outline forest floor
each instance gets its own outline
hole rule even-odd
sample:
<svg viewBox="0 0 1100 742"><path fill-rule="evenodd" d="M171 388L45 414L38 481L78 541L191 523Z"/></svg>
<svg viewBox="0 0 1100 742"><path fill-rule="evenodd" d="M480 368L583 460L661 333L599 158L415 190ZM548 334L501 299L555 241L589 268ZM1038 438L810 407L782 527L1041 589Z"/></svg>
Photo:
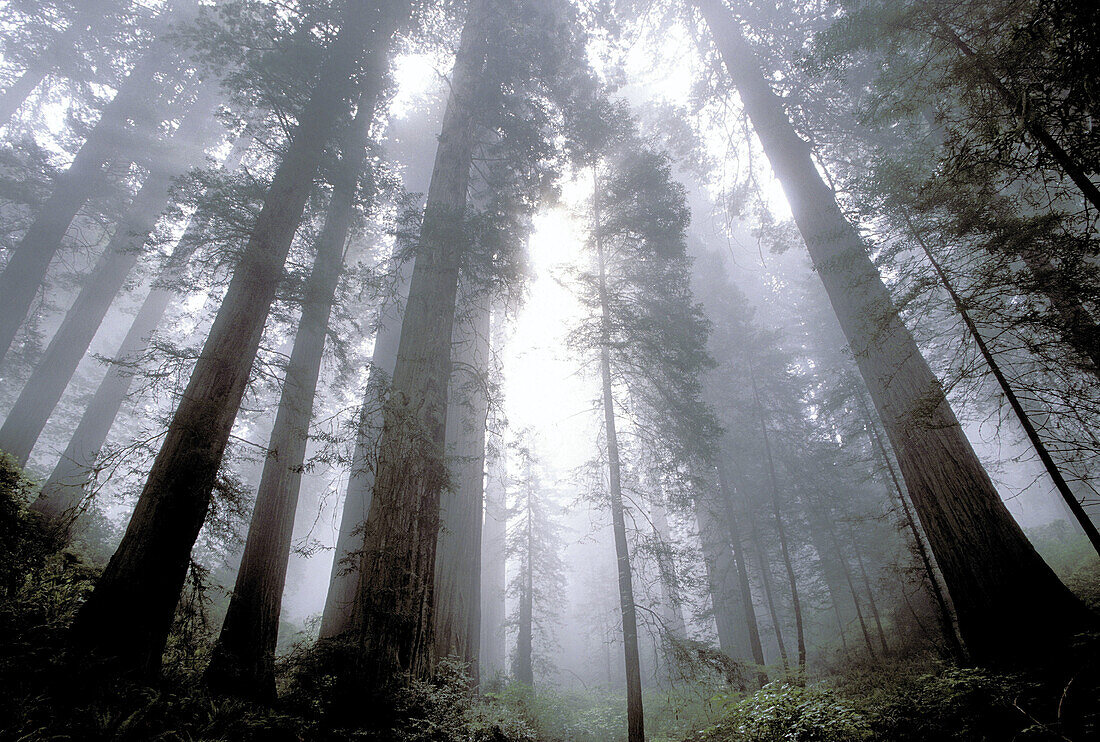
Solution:
<svg viewBox="0 0 1100 742"><path fill-rule="evenodd" d="M0 714L0 740L221 740L236 742L370 740L405 742L615 742L625 739L625 705L622 689L564 689L541 685L536 689L502 679L486 680L476 695L460 662L443 661L434 680L397 683L384 691L388 720L362 717L362 692L342 693L334 658L339 648L302 643L279 660L280 701L273 707L213 696L205 691L201 676L215 633L200 593L182 602L166 653L162 678L154 685L103 683L93 669L67 666L63 643L68 624L96 578L105 551L90 531L66 543L45 532L17 499L6 495L0 503ZM769 667L772 682L759 689L743 688L722 672L694 666L675 683L656 684L645 697L647 738L653 742L858 742L932 742L940 740L1086 740L1100 738L1100 646L1097 637L1081 637L1080 672L1046 674L1001 672L952 664L928 647L898 648L890 658L838 660L802 684ZM1077 593L1100 609L1100 563L1079 540L1044 534L1043 554ZM753 677L757 668L743 668L742 677Z"/></svg>

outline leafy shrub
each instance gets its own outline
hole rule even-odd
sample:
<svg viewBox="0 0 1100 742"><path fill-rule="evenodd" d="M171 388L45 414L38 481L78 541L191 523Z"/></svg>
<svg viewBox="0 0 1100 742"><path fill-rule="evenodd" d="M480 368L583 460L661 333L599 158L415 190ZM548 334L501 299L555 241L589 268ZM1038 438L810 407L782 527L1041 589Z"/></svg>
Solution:
<svg viewBox="0 0 1100 742"><path fill-rule="evenodd" d="M859 742L872 739L870 725L866 717L834 692L823 688L807 688L782 682L773 682L751 695L731 705L722 721L713 727L700 733L696 738L710 742Z"/></svg>

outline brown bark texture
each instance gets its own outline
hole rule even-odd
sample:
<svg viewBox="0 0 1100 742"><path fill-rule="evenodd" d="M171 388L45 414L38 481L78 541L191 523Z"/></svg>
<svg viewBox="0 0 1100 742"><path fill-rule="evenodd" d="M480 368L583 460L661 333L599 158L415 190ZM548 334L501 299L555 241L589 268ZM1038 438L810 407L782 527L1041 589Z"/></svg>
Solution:
<svg viewBox="0 0 1100 742"><path fill-rule="evenodd" d="M957 610L960 629L975 659L996 663L1058 660L1049 651L1066 649L1073 635L1094 628L1098 621L1060 581L1033 548L1004 505L949 406L943 390L902 321L858 231L847 220L813 162L808 144L797 135L778 96L772 91L736 19L721 0L694 0L706 21L772 167L784 189L814 265L821 278L895 452L910 495ZM1026 642L1017 641L1021 633L1032 639Z"/></svg>

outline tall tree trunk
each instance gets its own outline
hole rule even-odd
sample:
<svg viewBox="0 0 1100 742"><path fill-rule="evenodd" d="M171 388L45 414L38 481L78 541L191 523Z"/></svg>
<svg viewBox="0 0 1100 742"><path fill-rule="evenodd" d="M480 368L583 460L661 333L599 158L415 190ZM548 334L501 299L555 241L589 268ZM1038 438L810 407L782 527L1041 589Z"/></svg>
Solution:
<svg viewBox="0 0 1100 742"><path fill-rule="evenodd" d="M666 633L674 640L683 640L687 638L686 623L683 614L680 584L672 554L668 549L673 544L665 506L659 502L654 502L650 509L650 517L656 535L660 542L657 563L662 594L661 615Z"/></svg>
<svg viewBox="0 0 1100 742"><path fill-rule="evenodd" d="M25 465L36 442L90 345L111 305L124 286L132 269L142 255L141 251L161 215L170 204L172 181L200 161L213 133L210 118L220 97L219 92L210 82L206 86L172 138L163 145L170 153L165 155L166 164L147 177L72 305L0 428L0 449L15 457L21 466Z"/></svg>
<svg viewBox="0 0 1100 742"><path fill-rule="evenodd" d="M868 597L868 601L876 627L883 655L889 655L889 648L874 593L862 553L853 533L849 530L849 537L852 543L864 588Z"/></svg>
<svg viewBox="0 0 1100 742"><path fill-rule="evenodd" d="M446 444L451 486L441 495L440 520L435 571L434 613L436 657L456 656L468 663L475 686L479 680L478 665L480 636L482 531L484 507L484 473L488 394L490 316L488 298L483 289L463 290L454 335L454 372L448 397Z"/></svg>
<svg viewBox="0 0 1100 742"><path fill-rule="evenodd" d="M359 578L359 560L365 524L371 503L377 459L378 440L383 426L383 409L395 368L413 261L409 259L397 267L393 298L383 307L375 336L374 348L358 424L329 583L319 634L321 639L332 639L342 634L348 627Z"/></svg>
<svg viewBox="0 0 1100 742"><path fill-rule="evenodd" d="M384 72L384 59L373 58L376 69L368 68L365 89L358 102L358 111L345 136L325 223L317 241L314 268L305 286L303 308L286 372L280 401L271 435L246 543L228 610L204 678L211 690L270 703L276 699L275 656L285 580L317 386L332 307L344 263L344 255L353 221L359 182L366 166L369 135L380 90L375 82Z"/></svg>
<svg viewBox="0 0 1100 742"><path fill-rule="evenodd" d="M728 530L738 577L745 623L747 627L750 646L754 662L758 665L757 679L761 687L768 682L768 677L763 668L765 662L758 623L748 573L747 557L745 553L735 503L736 488L723 454L720 454L717 469L719 484L725 503L725 521Z"/></svg>
<svg viewBox="0 0 1100 742"><path fill-rule="evenodd" d="M426 677L433 665L433 598L440 495L447 482L444 456L448 387L451 371L451 343L455 312L460 260L466 238L465 220L470 173L477 132L477 105L484 87L485 27L496 19L483 0L471 5L457 54L448 104L438 145L405 313L390 397L385 406L377 472L365 530L357 591L349 628L357 636L366 683L386 684L394 673L403 672Z"/></svg>
<svg viewBox="0 0 1100 742"><path fill-rule="evenodd" d="M86 139L68 169L56 179L53 191L41 207L33 222L15 247L0 277L0 361L6 355L44 280L50 263L58 251L73 220L86 202L107 184L107 166L109 161L116 166L129 163L141 154L132 147L135 140L141 141L154 127L151 114L146 109L148 100L154 97L159 85L155 74L170 65L174 55L170 42L159 36L123 82L114 98L105 106L99 120ZM182 8L190 4L185 0L176 4Z"/></svg>
<svg viewBox="0 0 1100 742"><path fill-rule="evenodd" d="M739 592L736 587L737 572L728 538L728 528L717 511L719 506L712 498L698 495L695 499L695 510L699 528L713 615L721 651L733 659L746 659L751 656L748 634L748 627L743 620L744 610L739 604Z"/></svg>
<svg viewBox="0 0 1100 742"><path fill-rule="evenodd" d="M806 644L801 602L796 578L781 510L775 466L771 450L769 434L760 397L757 387L755 374L750 364L749 370L756 409L759 419L769 477L772 507L780 548L792 598L792 607L796 629L799 673L804 674L806 661Z"/></svg>
<svg viewBox="0 0 1100 742"><path fill-rule="evenodd" d="M644 742L645 738L637 622L629 550L627 538L621 484L621 466L617 436L610 359L611 327L612 322L607 290L606 263L601 233L600 184L593 169L593 192L594 240L596 245L599 275L599 296L602 330L601 361L602 394L609 469L609 497L616 550L625 660L627 700L628 742Z"/></svg>
<svg viewBox="0 0 1100 742"><path fill-rule="evenodd" d="M869 411L861 395L859 401L865 420L865 425L880 459L888 473L903 514L903 520L911 535L913 547L916 551L929 589L937 606L937 614L940 622L942 636L947 643L951 656L959 662L966 660L966 653L956 631L951 608L942 588L923 536L910 507L897 473Z"/></svg>
<svg viewBox="0 0 1100 742"><path fill-rule="evenodd" d="M47 48L0 96L0 126L7 125L17 110L53 68L55 59L61 54L69 51L101 16L107 5L106 0L83 0L69 25Z"/></svg>
<svg viewBox="0 0 1100 742"><path fill-rule="evenodd" d="M86 488L93 478L97 459L131 386L133 376L124 365L135 362L146 353L151 339L176 292L174 287L192 254L199 247L208 223L209 207L201 206L200 211L193 216L163 270L163 275L154 281L106 373L84 412L65 449L31 508L65 528L69 527L81 510ZM252 141L250 137L242 137L235 142L222 165L224 171L230 172L236 169Z"/></svg>
<svg viewBox="0 0 1100 742"><path fill-rule="evenodd" d="M959 295L941 264L906 213L905 218L911 233L932 266L943 287L951 298L953 305L982 356L1005 398L1040 459L1047 473L1065 504L1088 538L1095 551L1100 555L1100 532L1086 512L1062 474L1002 369L999 362L982 335L970 313L963 298Z"/></svg>
<svg viewBox="0 0 1100 742"><path fill-rule="evenodd" d="M517 642L514 669L515 680L533 687L533 557L533 508L531 500L535 493L528 487L526 494L525 552L522 564L523 574L519 599Z"/></svg>
<svg viewBox="0 0 1100 742"><path fill-rule="evenodd" d="M482 548L482 588L481 629L479 669L483 679L490 678L503 674L506 670L506 559L507 510L505 499L506 487L506 467L502 440L490 430L494 454L489 460L488 471L485 484L485 500Z"/></svg>
<svg viewBox="0 0 1100 742"><path fill-rule="evenodd" d="M957 610L960 628L975 659L997 663L1058 660L1074 634L1094 628L1098 620L1059 580L1038 555L1004 505L946 401L945 393L901 320L857 230L845 218L815 166L808 146L795 132L781 102L770 87L738 23L721 0L694 0L712 31L733 82L789 201L795 218L895 450L905 481ZM1002 619L1006 614L1016 617L1010 625ZM1022 632L1035 641L1017 641Z"/></svg>
<svg viewBox="0 0 1100 742"><path fill-rule="evenodd" d="M90 597L79 612L71 634L76 646L115 661L120 671L153 673L159 670L161 656L186 573L190 553L208 511L214 484L283 270L283 265L328 141L354 89L353 78L369 47L377 57L386 57L392 34L410 8L408 3L383 8L368 0L348 0L340 31L321 70L312 97L303 110L287 152L277 170L250 239L243 252L199 360L184 393L123 538Z"/></svg>
<svg viewBox="0 0 1100 742"><path fill-rule="evenodd" d="M785 674L789 669L789 661L774 593L768 553L761 538L755 515L749 513L751 539L758 558L758 565L761 577L761 582L765 596L765 600L783 667Z"/></svg>

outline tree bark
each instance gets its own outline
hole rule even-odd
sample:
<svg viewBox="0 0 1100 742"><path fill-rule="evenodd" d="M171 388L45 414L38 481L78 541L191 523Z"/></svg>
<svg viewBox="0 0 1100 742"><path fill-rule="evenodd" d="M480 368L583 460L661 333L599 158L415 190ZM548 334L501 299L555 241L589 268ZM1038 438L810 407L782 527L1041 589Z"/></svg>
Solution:
<svg viewBox="0 0 1100 742"><path fill-rule="evenodd" d="M616 550L625 661L627 696L628 742L644 742L645 738L637 622L630 560L621 487L621 467L617 436L610 359L611 325L612 321L608 297L605 254L600 232L602 221L599 195L600 184L593 169L593 191L594 241L597 249L599 292L602 331L601 360L602 398L605 422L609 470L609 497Z"/></svg>
<svg viewBox="0 0 1100 742"><path fill-rule="evenodd" d="M479 655L481 607L481 567L486 427L488 412L488 394L490 313L487 294L475 289L462 291L461 310L454 332L454 371L448 396L446 447L451 485L441 496L439 533L436 550L434 607L436 657L457 656L468 664L475 687L479 679Z"/></svg>
<svg viewBox="0 0 1100 742"><path fill-rule="evenodd" d="M764 445L769 477L772 508L782 556L792 598L792 608L795 621L799 672L804 675L806 660L806 645L801 603L796 576L791 557L779 499L775 466L771 450L770 440L755 376L750 363L749 369L756 410L759 418L762 438Z"/></svg>
<svg viewBox="0 0 1100 742"><path fill-rule="evenodd" d="M906 214L905 218L912 234L936 273L971 337L974 341L1001 391L1040 459L1047 473L1065 504L1088 538L1095 551L1100 555L1100 532L1086 512L1062 474L1003 371L996 357L981 334L964 301L957 292L944 269Z"/></svg>
<svg viewBox="0 0 1100 742"><path fill-rule="evenodd" d="M747 557L744 550L738 518L734 504L736 489L724 458L720 454L717 470L720 489L725 503L725 520L728 530L738 577L745 623L748 630L749 642L753 659L758 666L757 679L761 687L768 682L768 677L763 668L765 662L758 623L748 574Z"/></svg>
<svg viewBox="0 0 1100 742"><path fill-rule="evenodd" d="M472 4L461 38L428 195L404 318L390 397L385 406L377 472L365 529L356 597L348 629L357 636L366 683L386 684L394 673L406 672L422 677L429 674L435 662L432 613L440 496L447 483L444 457L448 386L451 373L451 342L457 297L460 259L467 239L465 221L470 173L477 132L477 106L484 84L485 26L496 18L487 11L485 0Z"/></svg>
<svg viewBox="0 0 1100 742"><path fill-rule="evenodd" d="M161 215L170 204L172 182L200 161L213 133L210 120L220 96L216 87L208 82L175 134L163 145L173 153L165 158L166 164L147 177L92 271L86 278L78 295L0 428L0 448L25 466L33 448L114 301L142 253L142 249Z"/></svg>
<svg viewBox="0 0 1100 742"><path fill-rule="evenodd" d="M910 494L957 610L960 629L975 659L999 664L1060 661L1073 635L1096 627L1097 620L1044 563L1007 510L965 436L939 384L901 320L857 230L849 224L815 166L808 146L795 132L779 98L772 91L734 17L721 0L694 0L712 31L727 68L773 168L787 195L792 211L897 455ZM1016 617L1011 626L1002 619L1006 614ZM1019 642L1021 632L1035 641Z"/></svg>
<svg viewBox="0 0 1100 742"><path fill-rule="evenodd" d="M707 497L695 497L695 507L714 619L721 651L735 660L748 659L751 655L747 624L743 621L744 609L739 604L740 593L736 587L737 571L728 537L728 528L718 511L718 503Z"/></svg>
<svg viewBox="0 0 1100 742"><path fill-rule="evenodd" d="M0 277L0 361L6 355L44 280L50 263L60 248L67 231L79 211L89 199L107 183L106 169L109 161L118 166L131 162L140 154L131 147L135 139L139 140L152 130L154 124L144 106L157 90L156 73L166 67L173 55L171 43L158 36L148 52L141 57L103 112L67 170L57 178L53 191L40 209L34 221L15 247Z"/></svg>
<svg viewBox="0 0 1100 742"><path fill-rule="evenodd" d="M313 409L332 307L344 264L345 251L354 218L359 182L366 165L370 126L374 120L379 90L376 81L383 73L382 59L371 60L377 69L368 68L366 88L359 100L357 113L344 138L340 160L324 226L317 240L315 263L304 290L304 303L285 377L248 534L229 607L204 680L216 692L272 703L276 700L275 659L282 599Z"/></svg>
<svg viewBox="0 0 1100 742"><path fill-rule="evenodd" d="M506 669L506 638L505 633L506 611L506 554L507 510L505 498L506 488L505 480L506 468L502 441L494 435L496 454L490 458L485 486L485 501L482 548L482 588L481 629L479 669L482 679L491 678L504 673Z"/></svg>
<svg viewBox="0 0 1100 742"><path fill-rule="evenodd" d="M133 375L122 364L134 363L146 353L152 336L176 293L174 286L191 256L199 246L207 226L209 213L207 207L200 207L200 211L193 216L176 246L160 278L154 281L105 375L84 412L65 449L44 485L38 497L29 507L67 529L81 511L86 488L94 476L97 459L131 386ZM231 172L236 169L251 143L251 137L242 137L236 141L222 165L223 170Z"/></svg>
<svg viewBox="0 0 1100 742"><path fill-rule="evenodd" d="M60 54L72 48L100 17L107 4L105 0L84 0L70 24L28 68L0 95L0 127L8 124L17 110L54 67L53 60Z"/></svg>
<svg viewBox="0 0 1100 742"><path fill-rule="evenodd" d="M525 551L522 564L523 578L519 602L517 642L514 669L515 680L533 687L533 560L534 556L533 527L534 512L531 500L535 493L528 487L526 494Z"/></svg>
<svg viewBox="0 0 1100 742"><path fill-rule="evenodd" d="M406 2L391 8L365 0L348 0L340 31L321 70L318 83L301 116L284 159L279 166L203 350L180 403L120 545L76 619L71 638L76 647L112 661L120 672L156 673L195 542L208 510L215 480L283 270L283 266L326 146L353 90L353 77L368 48L384 58L393 32L411 8Z"/></svg>
<svg viewBox="0 0 1100 742"><path fill-rule="evenodd" d="M411 260L398 266L393 299L383 307L375 337L375 343L360 415L330 577L319 634L321 639L332 639L342 634L348 627L359 579L359 561L365 524L371 503L377 460L377 449L383 423L383 409L395 368L405 307L413 264Z"/></svg>

